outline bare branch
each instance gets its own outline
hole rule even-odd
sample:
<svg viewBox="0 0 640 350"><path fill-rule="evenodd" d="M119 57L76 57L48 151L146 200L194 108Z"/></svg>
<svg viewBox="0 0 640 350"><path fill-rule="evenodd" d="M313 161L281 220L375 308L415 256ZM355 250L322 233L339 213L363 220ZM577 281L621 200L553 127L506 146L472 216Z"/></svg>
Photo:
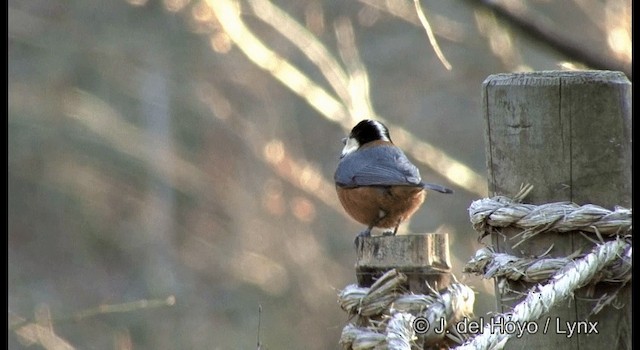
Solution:
<svg viewBox="0 0 640 350"><path fill-rule="evenodd" d="M435 52L437 56L447 70L451 70L452 68L451 64L448 61L442 52L439 46L428 21L427 20L419 0L414 0L414 4L420 21L427 34L429 41Z"/></svg>

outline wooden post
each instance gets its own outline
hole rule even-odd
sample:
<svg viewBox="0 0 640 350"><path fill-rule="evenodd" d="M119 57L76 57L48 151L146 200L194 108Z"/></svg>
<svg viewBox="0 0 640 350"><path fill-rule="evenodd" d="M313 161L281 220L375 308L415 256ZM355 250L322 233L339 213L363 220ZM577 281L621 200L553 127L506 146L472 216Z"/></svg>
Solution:
<svg viewBox="0 0 640 350"><path fill-rule="evenodd" d="M490 75L483 84L483 112L486 123L486 151L490 194L511 196L517 193L521 184L530 183L535 187L524 202L539 204L561 201L570 201L581 205L591 203L610 209L617 205L631 209L631 84L623 73L610 71L546 71L538 72ZM539 333L510 339L505 348L586 349L631 349L631 288L629 284L618 294L623 308L608 306L595 315L590 315L596 300L605 293L614 291L617 287L600 282L595 288L595 292L588 296L586 288L576 291L575 300L554 308L548 316L550 321L547 333L543 335L543 327L548 317L538 320ZM493 235L492 240L496 250L519 256L538 256L551 247L550 256L567 256L579 250L587 254L593 244L578 233L543 233L513 250L509 237L518 232L506 231L505 236ZM496 287L498 306L504 312L523 299L516 293L502 294ZM568 337L568 326L586 320L597 323L596 332L584 332ZM534 286L511 283L508 287L517 291L525 291Z"/></svg>
<svg viewBox="0 0 640 350"><path fill-rule="evenodd" d="M408 280L407 285L408 290L416 294L426 294L430 292L426 283L433 289L438 290L447 287L450 283L450 273L451 267L448 246L448 235L444 233L432 233L428 234L420 234L389 236L375 236L360 238L356 241L357 247L356 278L360 287L370 287L376 279L389 270L394 269L407 275Z"/></svg>

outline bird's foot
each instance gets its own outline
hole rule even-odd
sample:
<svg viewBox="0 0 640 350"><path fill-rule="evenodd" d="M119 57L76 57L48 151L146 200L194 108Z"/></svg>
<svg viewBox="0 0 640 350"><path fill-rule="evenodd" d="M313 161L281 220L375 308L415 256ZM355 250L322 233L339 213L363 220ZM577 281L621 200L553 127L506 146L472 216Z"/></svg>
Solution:
<svg viewBox="0 0 640 350"><path fill-rule="evenodd" d="M359 237L370 237L371 235L371 231L370 229L366 229L364 230L357 235Z"/></svg>
<svg viewBox="0 0 640 350"><path fill-rule="evenodd" d="M358 246L358 242L361 238L366 237L370 237L371 235L371 229L368 228L359 233L356 237L354 241L354 243L356 246L356 247Z"/></svg>
<svg viewBox="0 0 640 350"><path fill-rule="evenodd" d="M381 234L384 236L395 236L396 234L396 232L392 230L388 230L390 231L386 231Z"/></svg>

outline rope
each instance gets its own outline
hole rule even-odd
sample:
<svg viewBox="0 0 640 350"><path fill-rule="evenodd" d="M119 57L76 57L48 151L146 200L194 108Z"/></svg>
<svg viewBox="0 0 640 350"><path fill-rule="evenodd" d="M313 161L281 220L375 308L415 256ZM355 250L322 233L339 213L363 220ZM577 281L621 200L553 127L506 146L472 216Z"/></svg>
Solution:
<svg viewBox="0 0 640 350"><path fill-rule="evenodd" d="M355 284L349 285L340 292L338 302L343 310L350 314L358 314L362 316L370 316L379 315L383 313L397 297L402 291L402 285L406 282L407 278L405 274L399 273L397 270L393 269L383 275L369 288L359 287Z"/></svg>
<svg viewBox="0 0 640 350"><path fill-rule="evenodd" d="M632 226L632 209L616 206L613 211L591 204L580 206L574 203L566 202L549 203L538 206L530 204L520 203L509 198L501 196L490 198L485 198L473 202L468 209L470 219L474 229L482 234L481 238L498 228L513 227L524 229L519 235L522 239L514 247L528 239L544 231L566 232L581 231L610 236L615 235L626 235L631 234Z"/></svg>
<svg viewBox="0 0 640 350"><path fill-rule="evenodd" d="M445 336L460 344L466 337L458 333L453 325L457 322L472 315L475 296L473 290L461 283L454 283L441 293L434 291L430 295L407 294L403 286L407 279L405 275L392 269L379 278L370 288L360 287L354 284L348 286L339 293L339 303L342 309L353 316L357 316L356 321L348 323L343 329L340 342L344 349L360 350L381 348L409 350L418 343L442 341ZM418 318L422 322L427 322L427 329L417 327L414 323ZM447 332L439 333L433 331L442 326ZM365 326L355 326L360 324Z"/></svg>
<svg viewBox="0 0 640 350"><path fill-rule="evenodd" d="M521 324L536 320L553 307L573 294L573 291L587 284L604 268L631 248L631 243L619 238L608 242L596 245L592 252L577 260L573 261L570 265L554 274L548 284L538 287L538 291L531 291L523 301L514 307L512 312L500 315L493 319L501 319L505 322L512 322ZM490 325L487 325L480 334L456 349L500 349L515 333L494 332Z"/></svg>
<svg viewBox="0 0 640 350"><path fill-rule="evenodd" d="M392 317L388 324L386 331L387 335L386 339L389 349L406 350L411 350L411 343L417 338L413 327L413 323L416 317L409 313L397 312Z"/></svg>
<svg viewBox="0 0 640 350"><path fill-rule="evenodd" d="M572 257L549 258L521 258L503 253L496 253L493 249L486 247L477 251L474 257L463 267L463 272L481 275L486 279L493 278L534 283L542 282L547 280L553 275L559 272L573 261ZM600 282L621 283L625 283L631 280L632 256L631 244L627 246L619 258L609 263L591 280L591 285Z"/></svg>

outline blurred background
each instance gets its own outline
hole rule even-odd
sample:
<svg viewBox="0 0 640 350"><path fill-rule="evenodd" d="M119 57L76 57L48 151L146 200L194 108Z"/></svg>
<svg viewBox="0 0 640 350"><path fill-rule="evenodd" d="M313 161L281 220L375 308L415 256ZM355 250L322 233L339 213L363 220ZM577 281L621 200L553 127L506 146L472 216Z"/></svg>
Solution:
<svg viewBox="0 0 640 350"><path fill-rule="evenodd" d="M442 54L430 41L412 0L309 1L227 0L134 0L110 1L10 0L8 4L8 271L9 348L88 349L253 349L259 341L264 349L335 349L348 316L337 305L337 292L355 281L353 239L364 228L345 215L336 197L332 179L342 145L340 141L359 120L373 117L388 123L392 138L420 168L424 180L454 188L454 196L433 194L400 233L448 232L453 270L458 279L477 290L475 311L479 316L495 310L492 282L461 274L464 265L481 245L469 222L467 208L472 201L487 196L483 120L481 112L481 84L490 74L520 71L574 69L622 70L631 79L631 0L512 1L424 0L420 2Z"/></svg>

